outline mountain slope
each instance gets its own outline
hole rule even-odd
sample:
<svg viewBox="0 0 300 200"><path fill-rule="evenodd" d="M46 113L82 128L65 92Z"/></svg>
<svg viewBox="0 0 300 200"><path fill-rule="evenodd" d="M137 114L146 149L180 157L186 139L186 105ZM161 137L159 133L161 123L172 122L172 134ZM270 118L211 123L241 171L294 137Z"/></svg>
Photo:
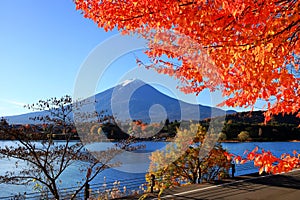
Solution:
<svg viewBox="0 0 300 200"><path fill-rule="evenodd" d="M156 122L163 121L168 118L170 121L179 120L201 120L207 118L218 116L222 116L226 114L226 112L220 109L207 106L197 105L191 104L175 99L164 94L157 90L149 84L147 84L140 80L128 80L119 85L97 94L94 97L96 102L95 104L95 108L97 112L104 110L107 114L112 115L119 120L123 120L125 121L129 119L136 120L141 120L145 122L156 121ZM20 115L6 117L11 124L14 124L35 123L29 120L29 117L47 114L44 112L37 112ZM236 111L231 111L228 113L233 113Z"/></svg>

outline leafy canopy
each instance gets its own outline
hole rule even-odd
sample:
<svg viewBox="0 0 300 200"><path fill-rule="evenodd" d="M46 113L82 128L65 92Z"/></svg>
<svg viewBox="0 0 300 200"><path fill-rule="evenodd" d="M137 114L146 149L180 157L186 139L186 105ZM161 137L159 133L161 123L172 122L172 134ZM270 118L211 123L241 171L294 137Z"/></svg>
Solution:
<svg viewBox="0 0 300 200"><path fill-rule="evenodd" d="M297 113L299 118L300 101L297 101L300 94L299 75L299 61L300 5L298 0L182 0L129 0L125 1L115 0L76 0L76 9L81 10L85 17L92 20L107 31L116 28L126 34L136 33L149 40L149 48L146 52L154 62L150 67L154 67L158 72L168 74L181 80L183 84L182 91L189 93L199 93L205 88L212 90L221 89L224 96L228 97L221 105L246 107L254 105L259 98L265 101L265 106L268 110L265 114L267 121L272 114L282 113ZM179 60L179 64L161 58L162 54ZM193 43L187 44L187 38Z"/></svg>

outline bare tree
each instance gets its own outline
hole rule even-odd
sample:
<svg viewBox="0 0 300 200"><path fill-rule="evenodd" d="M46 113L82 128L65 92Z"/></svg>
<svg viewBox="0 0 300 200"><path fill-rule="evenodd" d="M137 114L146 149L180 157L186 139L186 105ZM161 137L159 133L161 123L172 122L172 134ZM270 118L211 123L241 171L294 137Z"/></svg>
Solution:
<svg viewBox="0 0 300 200"><path fill-rule="evenodd" d="M101 172L109 167L116 165L110 161L121 151L117 148L112 148L101 151L91 153L84 150L84 145L79 141L71 142L72 136L74 132L67 131L69 127L73 127L72 115L71 117L72 107L72 100L70 96L65 96L59 99L52 98L45 101L41 100L35 104L25 106L32 110L44 111L42 115L32 118L43 123L44 131L48 136L41 141L33 141L33 133L28 133L28 126L19 127L9 126L1 126L1 132L8 134L18 141L17 146L10 146L0 147L0 159L6 158L14 160L17 168L21 161L26 165L19 170L11 169L4 174L0 176L0 183L6 183L19 185L22 184L28 184L34 182L38 183L42 188L49 190L55 199L66 198L59 189L59 183L63 172L71 165L76 162L80 162L82 167L78 168L81 174L86 174L86 177L79 181L78 187L74 189L68 198L74 199L86 185L90 182ZM65 141L63 142L56 142L53 138L53 131L55 126L61 126Z"/></svg>

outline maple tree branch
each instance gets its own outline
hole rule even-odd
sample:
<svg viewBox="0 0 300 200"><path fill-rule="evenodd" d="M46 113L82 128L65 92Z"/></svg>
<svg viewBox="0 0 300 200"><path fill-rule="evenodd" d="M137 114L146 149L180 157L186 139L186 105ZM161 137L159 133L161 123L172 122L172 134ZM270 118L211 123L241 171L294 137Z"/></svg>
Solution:
<svg viewBox="0 0 300 200"><path fill-rule="evenodd" d="M120 20L122 22L131 21L131 20L140 18L146 15L145 14L145 13L142 13L142 14L134 16L133 17ZM195 3L193 0L192 2L182 3L184 4L180 4L177 6L182 7L187 6L195 4ZM155 12L151 11L152 12L148 12L147 14L155 14ZM163 10L167 10L170 8L166 8ZM120 15L121 18L123 15Z"/></svg>
<svg viewBox="0 0 300 200"><path fill-rule="evenodd" d="M296 24L300 24L300 19L290 24L282 30L278 32L273 35L268 35L268 38L262 38L256 41L260 42L265 41L263 40L268 39L264 43L269 42L277 36L282 34L287 31L289 31L292 27L298 25ZM249 49L254 48L256 45L253 44L253 41L252 43L248 43L235 45L211 45L203 47L204 48L206 49L211 48L222 48L227 46L234 47L243 47L249 45L250 45ZM295 32L294 31L293 36L297 34L300 30L300 25ZM223 41L222 42L226 43L229 41Z"/></svg>
<svg viewBox="0 0 300 200"><path fill-rule="evenodd" d="M274 38L275 37L285 32L286 31L290 30L293 26L296 26L299 22L299 27L300 25L300 19L296 20L298 21L293 22L287 26L287 27L280 31L271 36L272 37Z"/></svg>
<svg viewBox="0 0 300 200"><path fill-rule="evenodd" d="M191 2L184 3L177 5L180 7L181 7L192 5L196 3L193 1Z"/></svg>
<svg viewBox="0 0 300 200"><path fill-rule="evenodd" d="M295 45L299 38L299 34L297 33L300 33L300 26L298 26L298 27L291 37L290 44L291 48L292 47Z"/></svg>

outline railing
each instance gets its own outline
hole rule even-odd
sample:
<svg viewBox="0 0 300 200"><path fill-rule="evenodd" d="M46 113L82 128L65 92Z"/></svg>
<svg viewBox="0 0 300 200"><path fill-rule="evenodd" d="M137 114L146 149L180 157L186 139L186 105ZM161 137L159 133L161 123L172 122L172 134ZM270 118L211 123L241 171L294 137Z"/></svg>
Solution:
<svg viewBox="0 0 300 200"><path fill-rule="evenodd" d="M235 164L236 168L235 166L235 174L236 176L248 174L256 172L258 172L258 168L255 167L253 161L249 162L247 162L243 164ZM230 170L230 175L231 173L231 168Z"/></svg>
<svg viewBox="0 0 300 200"><path fill-rule="evenodd" d="M145 192L148 184L143 176L138 178L130 179L125 179L113 181L104 182L90 185L88 193L90 197L96 198L101 196L109 199L112 198L128 196L136 194ZM20 194L14 195L15 196L0 197L0 200L8 199L11 200L19 200L42 199L54 199L50 192L44 191L45 192L40 192ZM257 168L254 167L253 162L248 162L244 164L235 164L235 175L237 176L257 172ZM74 192L79 187L70 187L68 188L64 188L60 189L60 195L65 199L70 199L70 198ZM85 193L85 187L79 193L75 199L84 199ZM230 168L229 174L231 174L231 170Z"/></svg>
<svg viewBox="0 0 300 200"><path fill-rule="evenodd" d="M147 186L144 176L139 178L131 179L123 179L121 180L104 182L90 185L88 193L90 197L96 198L100 196L110 198L120 197L124 196L128 196L134 194L143 193ZM6 199L12 200L45 199L45 200L50 199L54 199L50 192L46 191L43 192L39 192L19 194L11 196L1 197L0 196L0 200L8 200ZM74 192L79 187L71 187L65 188L60 189L60 196L62 196L62 199L70 199L70 198ZM84 199L85 193L85 188L83 188L76 197L76 199Z"/></svg>

